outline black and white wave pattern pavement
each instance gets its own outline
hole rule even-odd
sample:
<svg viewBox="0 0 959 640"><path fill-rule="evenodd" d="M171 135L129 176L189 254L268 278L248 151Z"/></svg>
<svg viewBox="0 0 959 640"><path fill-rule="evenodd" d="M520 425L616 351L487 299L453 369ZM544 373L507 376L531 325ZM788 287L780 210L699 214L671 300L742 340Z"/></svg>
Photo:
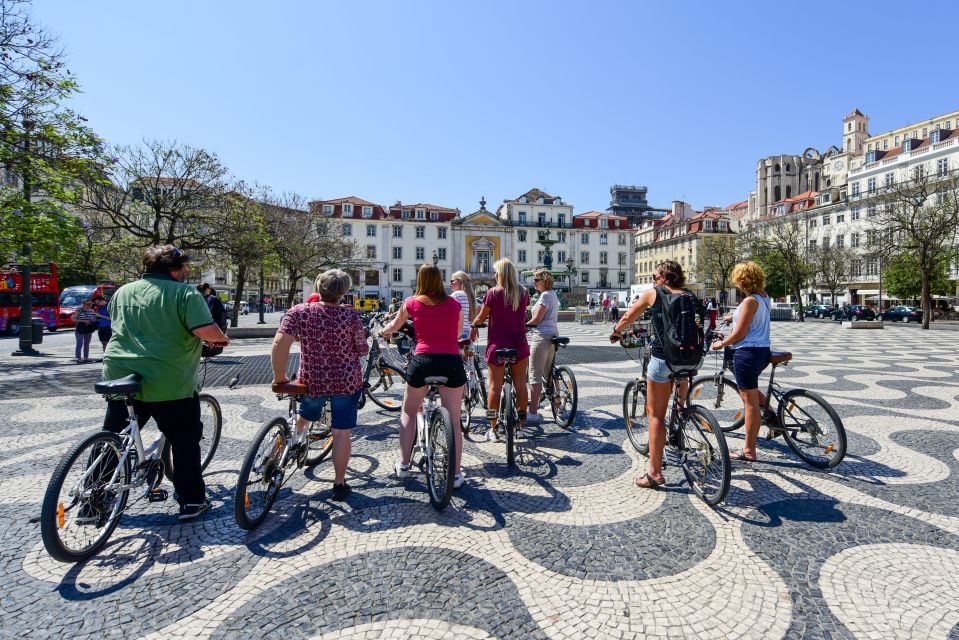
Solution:
<svg viewBox="0 0 959 640"><path fill-rule="evenodd" d="M138 503L127 513L106 550L82 566L61 565L45 555L35 521L48 476L64 450L99 422L103 407L98 396L80 395L0 401L0 500L5 510L0 528L1 636L171 638L289 637L334 638L959 638L959 339L952 332L850 331L831 324L774 325L775 344L797 355L780 380L816 390L835 404L850 435L847 460L830 474L803 467L784 446L760 440L760 463L734 466L733 487L723 508L709 509L687 490L680 471L669 468L667 491L638 490L632 480L645 470L645 460L630 450L620 417L622 388L637 370L614 346L596 361L576 365L581 411L572 430L562 431L549 422L528 429L516 473L505 469L503 445L468 441L463 460L469 480L442 515L430 508L421 477L400 481L390 475L397 450L397 417L366 408L357 429L349 480L355 491L344 504L329 501L333 474L328 462L307 474L297 472L260 530L244 533L233 521L232 492L247 440L261 424L286 410L264 387L213 388L225 414L225 435L206 478L215 508L200 522L176 525L173 504ZM607 326L574 327L568 331L576 344L602 345ZM739 433L730 435L731 450L741 445Z"/></svg>

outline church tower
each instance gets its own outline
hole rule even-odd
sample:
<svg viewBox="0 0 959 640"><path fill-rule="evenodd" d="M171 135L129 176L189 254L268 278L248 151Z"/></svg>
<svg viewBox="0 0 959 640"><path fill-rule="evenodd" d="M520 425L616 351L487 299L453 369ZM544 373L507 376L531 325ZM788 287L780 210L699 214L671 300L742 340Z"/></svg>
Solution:
<svg viewBox="0 0 959 640"><path fill-rule="evenodd" d="M863 153L865 141L869 136L868 129L869 118L856 108L844 118L843 125L843 151L850 155L859 155Z"/></svg>

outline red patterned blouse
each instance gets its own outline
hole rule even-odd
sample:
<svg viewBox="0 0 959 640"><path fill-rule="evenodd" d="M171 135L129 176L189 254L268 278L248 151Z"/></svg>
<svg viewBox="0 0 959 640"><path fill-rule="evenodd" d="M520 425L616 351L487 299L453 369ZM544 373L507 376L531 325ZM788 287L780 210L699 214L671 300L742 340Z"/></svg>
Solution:
<svg viewBox="0 0 959 640"><path fill-rule="evenodd" d="M298 381L308 386L310 396L350 395L361 389L362 381L359 358L369 352L360 315L355 309L339 306L327 306L321 302L295 305L285 314L278 332L300 338L300 360Z"/></svg>

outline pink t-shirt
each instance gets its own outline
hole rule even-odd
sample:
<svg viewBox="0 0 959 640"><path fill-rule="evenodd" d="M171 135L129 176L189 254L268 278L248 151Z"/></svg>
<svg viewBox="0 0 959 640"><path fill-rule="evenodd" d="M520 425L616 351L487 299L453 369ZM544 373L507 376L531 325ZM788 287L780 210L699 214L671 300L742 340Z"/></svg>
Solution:
<svg viewBox="0 0 959 640"><path fill-rule="evenodd" d="M279 332L300 338L300 362L298 381L308 387L310 396L351 395L363 387L359 359L369 351L361 318L358 312L350 308L339 306L327 306L321 303L308 303L294 306L283 316Z"/></svg>
<svg viewBox="0 0 959 640"><path fill-rule="evenodd" d="M462 307L456 299L448 297L442 303L435 305L430 305L420 301L414 297L410 297L403 303L413 322L417 342L414 354L459 354L457 328L459 319L462 314Z"/></svg>

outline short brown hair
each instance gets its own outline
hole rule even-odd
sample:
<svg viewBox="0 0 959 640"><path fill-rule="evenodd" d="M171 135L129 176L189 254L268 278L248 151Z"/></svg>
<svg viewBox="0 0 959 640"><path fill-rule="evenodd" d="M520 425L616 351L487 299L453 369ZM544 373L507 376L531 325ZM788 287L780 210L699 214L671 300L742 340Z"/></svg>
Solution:
<svg viewBox="0 0 959 640"><path fill-rule="evenodd" d="M658 273L663 279L666 285L675 288L682 288L685 284L685 275L680 264L672 260L666 260L657 264L653 273Z"/></svg>
<svg viewBox="0 0 959 640"><path fill-rule="evenodd" d="M732 283L748 295L761 291L765 285L765 275L763 270L757 263L750 261L746 261L740 263L735 266L731 275L730 279Z"/></svg>
<svg viewBox="0 0 959 640"><path fill-rule="evenodd" d="M551 272L545 268L541 268L536 270L533 275L534 280L541 280L545 281L547 288L552 288L554 283L553 277Z"/></svg>
<svg viewBox="0 0 959 640"><path fill-rule="evenodd" d="M424 263L419 269L417 275L417 284L414 296L420 296L427 297L436 302L443 302L447 297L441 271L437 266L430 263Z"/></svg>
<svg viewBox="0 0 959 640"><path fill-rule="evenodd" d="M167 274L171 271L179 270L185 264L190 261L190 256L173 245L167 244L165 245L155 245L147 248L144 252L142 258L143 273Z"/></svg>

